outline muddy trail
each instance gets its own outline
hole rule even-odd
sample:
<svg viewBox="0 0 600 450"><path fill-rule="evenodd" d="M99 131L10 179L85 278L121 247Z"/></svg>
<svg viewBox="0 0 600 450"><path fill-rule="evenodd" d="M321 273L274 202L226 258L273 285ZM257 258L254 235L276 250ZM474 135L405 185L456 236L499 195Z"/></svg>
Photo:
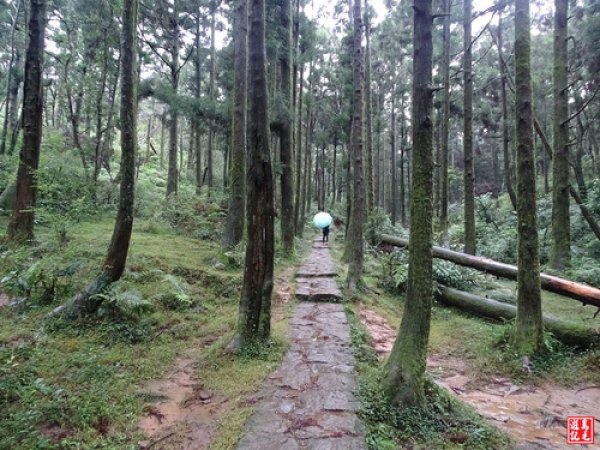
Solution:
<svg viewBox="0 0 600 450"><path fill-rule="evenodd" d="M143 432L145 439L138 443L140 450L160 449L179 450L201 450L209 447L213 439L223 412L234 407L230 399L219 396L207 389L195 373L195 357L199 351L215 342L220 336L211 336L196 342L175 359L170 370L160 379L149 381L137 393L147 399L148 403L144 409L145 414L138 423L139 430ZM273 300L273 321L281 320L284 315L284 307L290 300L292 295L290 283L294 268L290 268L276 278Z"/></svg>
<svg viewBox="0 0 600 450"><path fill-rule="evenodd" d="M441 354L430 354L427 363L428 372L433 375L435 382L451 392L464 402L469 404L482 416L495 425L510 434L522 449L567 449L575 446L566 444L566 416L589 416L600 417L600 386L579 386L571 388L544 383L540 385L516 385L507 378L495 377L474 388L469 372L468 363L458 358ZM358 312L361 321L367 328L372 338L373 346L380 359L385 358L391 351L396 335L396 330L389 326L383 317L361 305ZM596 431L596 442L600 442L600 435Z"/></svg>

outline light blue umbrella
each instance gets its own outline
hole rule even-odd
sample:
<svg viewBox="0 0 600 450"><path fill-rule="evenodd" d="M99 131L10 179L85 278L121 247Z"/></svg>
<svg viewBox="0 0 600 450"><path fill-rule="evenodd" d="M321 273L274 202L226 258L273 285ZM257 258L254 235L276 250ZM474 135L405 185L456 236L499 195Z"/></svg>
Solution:
<svg viewBox="0 0 600 450"><path fill-rule="evenodd" d="M322 229L323 228L330 226L333 221L331 215L325 212L320 212L315 215L313 219L313 223L318 227Z"/></svg>

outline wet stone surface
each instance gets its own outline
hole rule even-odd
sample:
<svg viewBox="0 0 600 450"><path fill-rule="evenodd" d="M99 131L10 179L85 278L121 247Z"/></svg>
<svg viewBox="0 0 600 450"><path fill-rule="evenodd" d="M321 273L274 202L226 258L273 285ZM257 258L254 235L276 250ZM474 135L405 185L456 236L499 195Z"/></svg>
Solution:
<svg viewBox="0 0 600 450"><path fill-rule="evenodd" d="M342 305L316 302L297 303L293 316L289 321L290 347L280 367L267 378L265 385L260 393L253 414L246 424L246 433L236 447L240 450L286 450L290 449L333 450L366 450L363 426L356 415L359 405L355 395L357 384L350 338L350 330ZM337 290L335 280L330 280ZM309 260L316 253L314 248Z"/></svg>

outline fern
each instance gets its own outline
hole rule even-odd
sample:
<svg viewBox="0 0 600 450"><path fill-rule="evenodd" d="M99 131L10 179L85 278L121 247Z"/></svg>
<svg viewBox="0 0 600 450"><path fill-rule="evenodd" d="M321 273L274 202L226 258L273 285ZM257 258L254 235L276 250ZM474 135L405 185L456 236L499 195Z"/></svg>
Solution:
<svg viewBox="0 0 600 450"><path fill-rule="evenodd" d="M136 320L152 310L152 303L143 297L141 293L137 290L119 291L119 285L110 289L107 293L94 295L91 299L98 300L102 300L102 305L99 310L98 315L107 315Z"/></svg>
<svg viewBox="0 0 600 450"><path fill-rule="evenodd" d="M174 275L167 274L162 277L161 284L167 284L167 291L154 295L152 300L157 301L168 309L176 310L189 308L194 303L187 292L188 288L186 284Z"/></svg>

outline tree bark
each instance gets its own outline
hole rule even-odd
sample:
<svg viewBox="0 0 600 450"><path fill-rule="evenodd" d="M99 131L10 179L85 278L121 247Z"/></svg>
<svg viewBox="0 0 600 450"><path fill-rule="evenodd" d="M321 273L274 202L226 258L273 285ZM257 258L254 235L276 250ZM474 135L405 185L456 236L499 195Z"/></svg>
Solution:
<svg viewBox="0 0 600 450"><path fill-rule="evenodd" d="M444 0L443 3L444 13L445 13L443 29L443 61L442 65L443 75L443 107L442 127L441 170L440 224L441 238L444 245L447 241L448 237L448 181L449 137L450 101L450 25L451 7L452 5L450 0Z"/></svg>
<svg viewBox="0 0 600 450"><path fill-rule="evenodd" d="M0 156L6 152L6 142L9 125L9 118L14 115L14 103L18 101L19 81L17 76L20 57L20 52L18 48L15 48L15 35L19 16L21 8L21 0L17 0L13 22L11 26L10 45L11 50L6 77L6 99L2 135L0 138ZM14 125L10 123L11 130Z"/></svg>
<svg viewBox="0 0 600 450"><path fill-rule="evenodd" d="M7 240L14 242L20 242L31 241L34 236L34 226L37 189L35 172L38 168L39 164L43 122L43 85L42 81L43 71L44 38L46 22L46 0L31 0L30 6L29 34L30 38L26 54L23 107L24 118L23 123L24 133L22 146L20 152L16 183L16 197L14 209L7 230Z"/></svg>
<svg viewBox="0 0 600 450"><path fill-rule="evenodd" d="M250 0L250 23L248 43L249 59L249 84L252 88L249 93L249 124L248 147L247 194L247 230L248 240L238 322L238 334L231 347L236 348L243 347L254 341L266 341L270 338L271 298L273 283L274 243L274 221L273 178L270 158L269 139L269 123L268 96L266 70L265 23L265 0Z"/></svg>
<svg viewBox="0 0 600 450"><path fill-rule="evenodd" d="M387 363L384 369L383 388L385 393L394 403L407 405L424 403L424 379L430 324L432 296L432 177L433 168L432 147L432 112L433 108L432 85L432 0L415 0L414 7L413 108L412 112L413 170L410 222L410 237L408 285L404 312L398 335Z"/></svg>
<svg viewBox="0 0 600 450"><path fill-rule="evenodd" d="M294 117L294 106L292 102L291 64L292 60L292 21L291 0L281 0L281 48L280 61L281 75L281 92L284 105L284 114L281 118L280 137L280 160L282 168L280 181L281 187L281 236L283 253L288 256L294 254L294 174L292 162L293 144L292 133Z"/></svg>
<svg viewBox="0 0 600 450"><path fill-rule="evenodd" d="M513 320L516 316L517 312L517 308L510 304L494 300L440 285L438 285L434 293L436 299L441 303L459 308L482 317L498 320ZM596 330L579 325L567 322L545 314L543 314L544 328L549 331L559 340L567 345L582 347L589 347L600 342L600 336Z"/></svg>
<svg viewBox="0 0 600 450"><path fill-rule="evenodd" d="M167 187L166 193L167 197L178 192L178 153L177 149L178 129L178 114L176 105L171 104L169 115L169 139L168 162ZM170 73L170 79L173 95L177 95L178 90L180 70L179 63L180 38L178 10L179 0L174 0L173 5L173 11L170 17L171 32L170 52L171 50Z"/></svg>
<svg viewBox="0 0 600 450"><path fill-rule="evenodd" d="M125 268L131 238L133 223L133 209L135 194L135 171L137 147L137 68L136 70L138 0L125 0L123 6L121 50L121 107L120 111L122 156L120 173L121 179L119 204L111 241L103 267L100 273L83 291L76 295L70 304L59 307L54 310L52 314L66 313L74 317L89 314L95 313L102 303L102 299L95 295L103 291L112 283L120 279Z"/></svg>
<svg viewBox="0 0 600 450"><path fill-rule="evenodd" d="M515 103L517 148L517 192L518 268L517 285L518 289L517 310L517 317L511 343L517 353L527 355L539 352L543 347L543 326L541 306L539 255L536 203L535 182L535 168L533 134L533 112L530 61L530 27L529 0L515 0L515 77L516 99Z"/></svg>
<svg viewBox="0 0 600 450"><path fill-rule="evenodd" d="M245 207L245 168L246 146L247 98L247 47L248 17L247 0L236 0L235 9L234 58L234 92L233 121L233 138L232 157L230 171L230 194L228 206L228 213L222 243L227 248L235 247L243 238Z"/></svg>
<svg viewBox="0 0 600 450"><path fill-rule="evenodd" d="M391 111L390 118L391 116L390 133L390 154L391 184L390 195L391 217L391 221L392 225L395 225L397 221L397 214L398 198L397 194L398 190L397 173L397 164L396 157L397 153L396 142L396 115L395 100L396 96L395 91L395 85L392 91ZM401 205L403 205L404 199L403 170L403 166L401 166L401 184L400 191ZM401 153L401 164L403 164L403 153Z"/></svg>
<svg viewBox="0 0 600 450"><path fill-rule="evenodd" d="M373 144L372 121L372 94L371 71L371 47L370 43L371 39L370 12L368 8L368 0L365 0L365 34L366 38L365 61L365 92L364 92L366 108L365 109L365 136L366 140L365 151L366 194L366 202L367 212L369 213L373 210L374 202L373 169Z"/></svg>
<svg viewBox="0 0 600 450"><path fill-rule="evenodd" d="M463 132L464 170L464 219L465 241L464 249L467 254L476 254L475 206L474 191L474 171L472 134L473 94L472 63L472 35L471 30L472 0L464 0L463 20L464 32L464 47L463 72L464 94L464 128Z"/></svg>
<svg viewBox="0 0 600 450"><path fill-rule="evenodd" d="M503 158L504 180L507 192L509 196L513 209L516 210L517 204L516 195L513 186L513 170L511 162L510 139L510 131L509 126L507 93L506 90L507 78L506 69L504 65L502 53L503 43L503 30L502 19L500 16L498 26L497 46L498 50L501 79L502 122L503 134Z"/></svg>
<svg viewBox="0 0 600 450"><path fill-rule="evenodd" d="M216 94L215 90L216 68L216 48L215 44L216 22L216 12L217 8L216 4L216 0L213 0L211 6L212 10L211 15L211 61L209 81L209 97L212 105L215 105ZM213 119L209 119L209 129L207 153L207 195L210 197L212 186L213 188L214 171L213 162L215 147L215 125Z"/></svg>
<svg viewBox="0 0 600 450"><path fill-rule="evenodd" d="M361 0L354 0L354 7L353 72L353 93L352 144L351 154L353 173L353 197L349 228L347 236L345 253L349 258L349 264L346 285L352 292L363 288L364 239L364 226L366 210L363 157L364 85L363 81L364 71L364 58L362 46L362 25Z"/></svg>
<svg viewBox="0 0 600 450"><path fill-rule="evenodd" d="M570 265L570 246L571 242L570 233L569 198L569 151L568 142L569 138L568 119L568 96L567 85L568 81L567 36L568 0L555 0L553 92L554 100L553 129L554 140L553 144L552 197L552 244L550 266L557 270L563 270Z"/></svg>
<svg viewBox="0 0 600 450"><path fill-rule="evenodd" d="M294 224L295 234L300 235L302 234L301 230L304 224L300 222L301 216L302 206L304 202L304 194L303 183L304 177L302 169L302 131L303 127L302 120L304 89L303 90L304 78L304 64L300 64L300 72L298 92L298 115L296 146L296 169L295 188L296 192L294 210Z"/></svg>

